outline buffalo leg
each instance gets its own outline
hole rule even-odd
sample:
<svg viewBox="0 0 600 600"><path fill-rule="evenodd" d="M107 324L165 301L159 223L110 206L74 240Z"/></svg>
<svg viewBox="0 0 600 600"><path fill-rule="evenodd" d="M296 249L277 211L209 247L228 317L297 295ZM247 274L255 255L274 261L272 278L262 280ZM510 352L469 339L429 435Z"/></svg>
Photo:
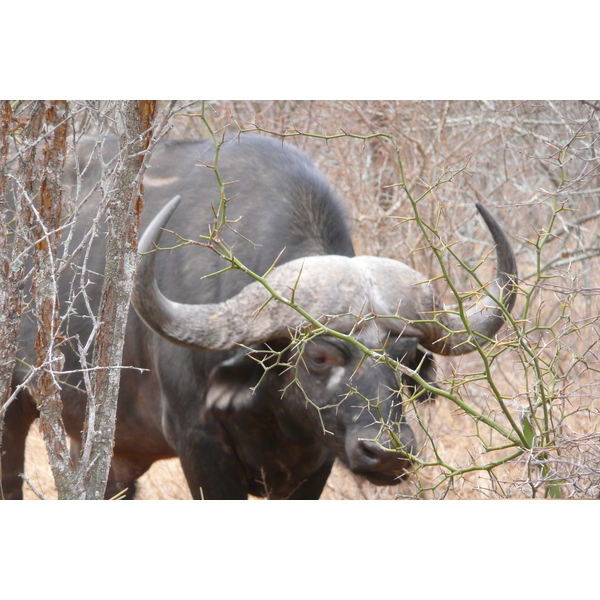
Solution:
<svg viewBox="0 0 600 600"><path fill-rule="evenodd" d="M105 494L105 499L109 499L117 497L128 500L134 499L136 492L136 485L137 479L143 475L150 467L154 463L154 458L140 457L127 457L116 454L113 457Z"/></svg>
<svg viewBox="0 0 600 600"><path fill-rule="evenodd" d="M1 480L0 499L23 499L23 482L21 475L24 471L26 439L31 425L38 415L35 402L27 392L22 392L9 406L5 415L2 439L2 446L0 450L0 472L2 476Z"/></svg>
<svg viewBox="0 0 600 600"><path fill-rule="evenodd" d="M331 471L333 464L333 460L324 463L318 470L305 480L302 483L289 497L290 500L318 500L324 488Z"/></svg>
<svg viewBox="0 0 600 600"><path fill-rule="evenodd" d="M180 444L179 456L184 473L193 498L198 499L247 499L248 493L245 475L237 457L232 450L220 442L218 437L202 429L196 429L186 433L186 443Z"/></svg>

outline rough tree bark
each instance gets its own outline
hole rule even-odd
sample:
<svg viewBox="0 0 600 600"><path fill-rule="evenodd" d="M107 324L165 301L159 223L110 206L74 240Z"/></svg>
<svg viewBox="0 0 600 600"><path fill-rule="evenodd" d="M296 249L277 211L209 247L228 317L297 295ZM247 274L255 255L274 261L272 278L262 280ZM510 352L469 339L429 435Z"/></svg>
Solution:
<svg viewBox="0 0 600 600"><path fill-rule="evenodd" d="M0 101L0 273L0 438L0 452L2 447L2 436L4 416L10 396L11 381L14 368L23 298L25 261L19 258L27 249L29 242L25 237L15 234L9 242L7 221L13 214L8 205L7 196L7 175L6 170L9 146L9 135L14 124L11 106L8 101ZM17 233L23 226L19 224L13 228ZM0 453L0 480L2 472L2 462Z"/></svg>
<svg viewBox="0 0 600 600"><path fill-rule="evenodd" d="M122 131L120 137L121 162L117 169L107 211L108 230L105 274L99 315L100 327L97 333L93 357L94 373L92 377L93 398L89 399L82 451L82 464L89 464L84 474L84 479L87 499L100 499L104 497L109 471L113 444L120 377L120 370L128 311L133 279L137 258L137 231L143 206L142 195L142 180L149 154L148 150L153 132L152 127L155 109L155 101L128 101L122 107Z"/></svg>
<svg viewBox="0 0 600 600"><path fill-rule="evenodd" d="M60 499L72 498L76 484L75 472L70 456L62 414L61 388L58 380L64 361L63 355L59 348L60 308L58 295L57 248L62 211L62 177L66 151L68 109L67 102L36 102L35 110L47 130L43 146L42 171L37 199L35 235L33 293L35 300L35 316L39 327L35 345L38 373L36 395L37 406L40 414L40 428L43 434L50 463Z"/></svg>
<svg viewBox="0 0 600 600"><path fill-rule="evenodd" d="M33 260L32 307L39 328L35 344L37 364L32 366L41 426L59 499L100 499L104 497L111 462L123 347L132 283L137 257L137 231L142 208L142 180L150 152L154 123L155 101L130 101L114 105L120 116L120 161L111 173L106 212L108 224L105 275L93 354L91 384L80 460L76 468L72 463L63 422L59 376L64 359L60 349L60 310L57 286L58 273L57 247L62 213L62 177L67 145L69 107L66 102L39 102L30 103L28 112L17 123L9 102L0 102L0 198L2 212L0 230L0 436L4 414L11 396L11 381L18 341L19 325L23 310L23 294L27 272L27 260ZM17 128L19 136L18 166L14 179L14 206L8 204L7 167L10 137ZM14 216L15 222L9 225L6 220Z"/></svg>
<svg viewBox="0 0 600 600"><path fill-rule="evenodd" d="M38 359L34 370L37 374L36 399L40 413L40 422L60 497L65 497L69 491L73 475L62 417L60 390L56 375L62 364L62 355L56 346L59 323L56 281L56 231L60 224L61 183L66 147L66 103L46 103L39 101L31 103L27 116L23 121L16 122L9 102L3 102L1 107L0 158L0 196L2 204L2 223L0 227L0 337L1 342L0 371L0 386L2 405L0 413L0 436L5 411L11 400L10 389L18 341L19 328L23 310L23 297L29 259L33 258L34 264L33 293L36 298L34 314L38 322L38 333L35 346ZM18 154L18 167L13 188L14 205L9 205L6 167L8 162L9 136L20 129L21 150ZM14 218L10 235L6 218ZM42 160L38 154L42 146L40 139L44 139Z"/></svg>

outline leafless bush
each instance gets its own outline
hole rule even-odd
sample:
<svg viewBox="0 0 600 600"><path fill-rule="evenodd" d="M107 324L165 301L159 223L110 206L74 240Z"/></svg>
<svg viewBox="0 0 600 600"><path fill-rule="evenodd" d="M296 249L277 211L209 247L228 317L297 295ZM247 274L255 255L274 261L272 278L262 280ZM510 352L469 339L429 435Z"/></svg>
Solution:
<svg viewBox="0 0 600 600"><path fill-rule="evenodd" d="M10 350L1 360L0 387L0 432L13 403L19 403L13 411L38 411L49 459L60 498L103 498L106 486L113 442L120 368L130 292L137 253L137 227L141 210L140 189L148 155L147 149L162 127L154 122L154 102L109 103L100 109L93 104L39 101L24 103L2 101L2 160L2 270L5 284L1 308L11 315L0 334L3 345ZM104 164L96 188L82 190L81 173L91 167L89 163L73 170L71 194L68 203L63 203L63 176L68 140L75 147L80 137L78 130L84 122L92 122L97 132L97 148L101 149L108 132L119 134L119 155L112 165ZM87 408L81 452L75 446L69 451L62 413L61 388L76 385L87 394ZM92 283L87 264L90 242L97 234L98 221L106 214L109 222L106 247L106 263L100 305L90 309L86 288ZM65 339L62 324L73 317L76 296L86 297L89 319L95 320L92 332L88 339ZM95 206L86 210L93 213L90 229L79 239L73 239L73 225L85 210L85 203L99 185L102 189L102 200L97 215ZM19 427L11 423L7 428L10 445L20 446ZM66 348L78 357L77 365L67 363L73 371L64 370ZM59 288L66 286L70 297L67 302L59 303ZM15 365L21 375L12 391L9 386ZM19 325L25 334L17 348ZM82 375L75 385L69 375Z"/></svg>

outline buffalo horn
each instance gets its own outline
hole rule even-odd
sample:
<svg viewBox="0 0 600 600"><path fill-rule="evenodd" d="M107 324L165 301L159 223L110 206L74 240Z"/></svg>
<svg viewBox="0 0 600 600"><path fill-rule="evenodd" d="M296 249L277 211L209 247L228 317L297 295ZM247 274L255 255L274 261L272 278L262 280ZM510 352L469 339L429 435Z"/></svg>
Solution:
<svg viewBox="0 0 600 600"><path fill-rule="evenodd" d="M350 331L360 316L377 315L389 331L418 337L424 347L440 354L460 354L471 351L474 347L458 314L446 311L438 299L432 286L424 281L424 276L399 261L385 258L368 256L353 257L326 255L297 259L274 268L267 278L274 290L310 314L340 331ZM140 239L139 252L145 255L140 262L134 284L132 303L138 314L154 332L173 343L204 350L227 350L239 345L252 345L271 339L290 337L290 332L305 323L303 317L294 309L274 300L268 302L270 294L260 282L252 282L234 297L218 304L184 304L168 300L159 289L154 276L155 249L158 245L162 230L181 199L175 196L154 218ZM516 261L507 238L488 211L477 202L477 207L494 238L497 256L497 279L490 296L501 300L509 311L515 300ZM495 300L486 296L467 312L469 326L472 332L481 336L480 341L493 336L503 324L503 314Z"/></svg>

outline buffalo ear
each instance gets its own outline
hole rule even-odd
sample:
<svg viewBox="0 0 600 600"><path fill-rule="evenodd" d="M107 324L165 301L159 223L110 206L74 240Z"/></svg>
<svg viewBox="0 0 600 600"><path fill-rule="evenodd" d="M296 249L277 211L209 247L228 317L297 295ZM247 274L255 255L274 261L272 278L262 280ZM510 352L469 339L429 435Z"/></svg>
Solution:
<svg viewBox="0 0 600 600"><path fill-rule="evenodd" d="M259 382L264 372L263 366L244 349L231 358L220 363L211 372L205 397L205 405L207 410L238 410L250 407L260 395L260 391L252 391Z"/></svg>
<svg viewBox="0 0 600 600"><path fill-rule="evenodd" d="M409 365L414 369L417 369L421 377L428 383L435 384L437 377L437 368L433 354L417 346L413 364ZM422 389L422 387L411 378L403 374L402 377L404 385L409 389L409 392L412 396ZM427 401L435 399L435 394L426 390L419 396L419 401Z"/></svg>

